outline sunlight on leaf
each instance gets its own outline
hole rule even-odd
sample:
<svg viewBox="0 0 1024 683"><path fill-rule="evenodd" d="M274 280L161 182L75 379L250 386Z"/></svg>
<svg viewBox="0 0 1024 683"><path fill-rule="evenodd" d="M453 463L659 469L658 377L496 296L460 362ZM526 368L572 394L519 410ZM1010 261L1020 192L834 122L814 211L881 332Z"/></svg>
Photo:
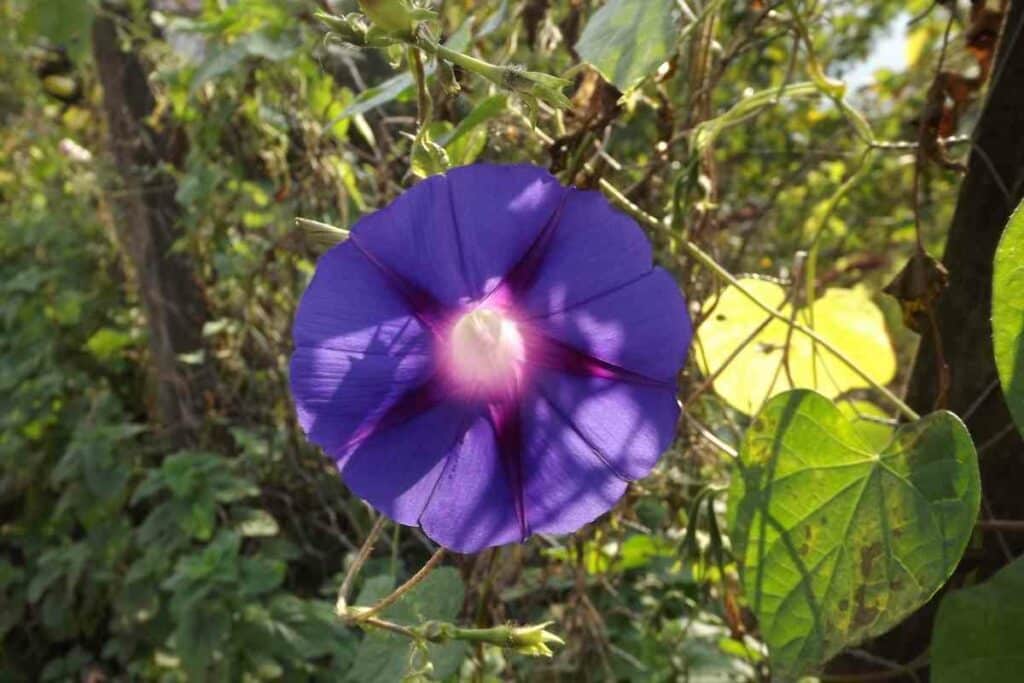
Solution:
<svg viewBox="0 0 1024 683"><path fill-rule="evenodd" d="M625 91L650 74L661 64L668 60L672 52L676 33L676 22L673 15L676 2L672 0L609 0L588 21L576 46L579 56L599 70L604 77L621 91Z"/></svg>
<svg viewBox="0 0 1024 683"><path fill-rule="evenodd" d="M737 410L752 414L772 395L791 388L812 388L833 399L849 390L866 387L864 379L822 347L798 332L789 333L789 326L781 320L770 320L768 315L736 289L729 286L720 296L704 302L702 310L707 317L697 331L696 360L706 377L718 372L714 385L716 393ZM828 289L810 308L797 311L796 321L814 329L853 361L878 384L887 384L895 375L896 361L882 313L863 289L837 289ZM779 284L746 277L740 282L762 301L789 316L793 308L785 303L787 293ZM743 347L744 342L767 321L763 328ZM785 368L787 338L789 373Z"/></svg>
<svg viewBox="0 0 1024 683"><path fill-rule="evenodd" d="M1011 217L996 253L994 268L992 322L994 334L994 349L996 364L1006 402L1019 429L1024 434L1024 204L1021 204Z"/></svg>
<svg viewBox="0 0 1024 683"><path fill-rule="evenodd" d="M930 598L953 572L971 535L981 499L976 451L962 422L950 412L936 412L897 431L891 444L877 451L861 438L855 426L825 397L804 389L781 394L765 404L744 439L729 496L729 516L735 552L743 568L743 584L747 600L757 617L779 680L790 680L819 667L842 649L887 631Z"/></svg>
<svg viewBox="0 0 1024 683"><path fill-rule="evenodd" d="M892 439L894 428L885 422L892 420L892 416L875 404L869 401L859 400L837 402L840 412L849 419L859 436L874 450L882 450Z"/></svg>

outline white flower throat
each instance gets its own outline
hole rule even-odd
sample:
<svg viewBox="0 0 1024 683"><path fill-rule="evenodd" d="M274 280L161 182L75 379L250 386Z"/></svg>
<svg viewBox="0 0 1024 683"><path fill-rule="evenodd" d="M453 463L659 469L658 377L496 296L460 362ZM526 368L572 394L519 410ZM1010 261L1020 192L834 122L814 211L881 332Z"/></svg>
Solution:
<svg viewBox="0 0 1024 683"><path fill-rule="evenodd" d="M452 367L458 380L466 385L487 389L494 389L506 385L516 377L520 365L524 358L524 345L522 336L515 322L493 308L479 307L461 316L451 329L450 346Z"/></svg>

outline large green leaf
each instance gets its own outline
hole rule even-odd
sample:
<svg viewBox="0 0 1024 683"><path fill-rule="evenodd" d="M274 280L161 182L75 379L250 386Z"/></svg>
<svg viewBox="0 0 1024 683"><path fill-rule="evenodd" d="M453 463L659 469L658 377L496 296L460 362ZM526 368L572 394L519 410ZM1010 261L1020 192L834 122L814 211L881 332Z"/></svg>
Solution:
<svg viewBox="0 0 1024 683"><path fill-rule="evenodd" d="M985 583L945 595L937 613L931 648L931 683L961 683L967 681L976 681L988 683L1016 683L1021 680L1024 667L1024 608L1024 557L1004 568Z"/></svg>
<svg viewBox="0 0 1024 683"><path fill-rule="evenodd" d="M676 5L675 0L610 0L589 19L575 47L580 56L600 71L603 76L623 92L645 77L651 75L654 69L670 58L677 31L674 14Z"/></svg>
<svg viewBox="0 0 1024 683"><path fill-rule="evenodd" d="M1019 429L1024 433L1024 202L1012 214L996 253L994 268L992 321L994 336L994 350L997 369L1009 409Z"/></svg>
<svg viewBox="0 0 1024 683"><path fill-rule="evenodd" d="M819 666L843 648L887 631L933 595L953 571L971 534L979 506L980 488L976 451L962 422L949 412L937 412L897 430L891 443L879 451L870 447L853 423L829 400L810 390L793 390L767 401L744 438L730 495L729 513L735 551L742 564L745 596L757 616L779 680L788 680Z"/></svg>

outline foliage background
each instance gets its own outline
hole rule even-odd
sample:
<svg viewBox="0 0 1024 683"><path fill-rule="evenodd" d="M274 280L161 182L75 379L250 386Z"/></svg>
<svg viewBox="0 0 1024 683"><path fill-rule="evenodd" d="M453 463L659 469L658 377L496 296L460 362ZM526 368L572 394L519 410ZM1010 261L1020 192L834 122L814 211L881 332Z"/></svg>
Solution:
<svg viewBox="0 0 1024 683"><path fill-rule="evenodd" d="M297 430L287 389L290 319L322 246L293 221L297 215L343 227L384 204L412 182L417 109L412 79L384 53L326 42L315 10L354 11L355 3L302 0L174 0L122 2L3 0L0 14L0 680L317 680L394 681L425 664L404 640L350 630L333 614L336 588L374 519ZM811 59L780 2L686 2L700 14L687 31L653 31L650 60L611 40L608 65L625 97L587 70L574 77L566 112L530 111L521 100L461 70L457 94L431 77L435 119L430 131L457 164L478 159L539 162L584 187L606 178L649 213L673 216L673 226L733 272L775 278L788 288L804 276L802 251L817 250L818 286L857 287L882 310L898 372L882 380L897 389L907 378L918 336L904 326L898 304L880 292L915 251L915 211L925 248L939 254L952 216L959 174L939 164L922 164L915 203L915 146L950 13L928 2L880 3L858 0L800 3L817 61L836 79L857 71L880 37L923 15L907 30L905 68L881 69L848 94L881 142L865 167L865 146L827 97L787 98L718 135L711 151L694 146L689 133L754 93L803 79ZM730 456L751 419L708 388L696 346L681 385L686 413L677 442L652 476L634 486L615 511L576 534L452 559L401 605L394 618L454 620L476 626L553 620L566 643L551 660L532 659L490 646L432 648L432 678L452 680L765 680L765 648L740 595L738 576L715 516L724 516L724 498L711 497L711 515L692 516L704 486L728 484ZM140 186L172 193L169 204L149 206L173 225L173 253L185 261L204 310L194 329L200 345L176 355L183 377L206 377L185 437L162 421L154 328L147 314L145 284L119 204ZM451 0L439 9L443 36L488 59L558 75L582 59L576 47L601 1ZM124 170L112 153L90 26L104 18L114 22L119 46L143 64L154 106L142 122L152 138L174 142L156 165ZM368 605L423 564L432 548L418 530L391 527L361 575L357 603ZM682 253L673 235L653 234L659 261L676 273L696 313L721 287ZM977 61L963 46L964 16L952 26L945 64L968 71ZM895 417L876 394L861 386L844 395L875 416ZM969 134L978 113L973 107L941 134ZM704 553L681 553L688 530ZM545 145L530 120L558 139Z"/></svg>

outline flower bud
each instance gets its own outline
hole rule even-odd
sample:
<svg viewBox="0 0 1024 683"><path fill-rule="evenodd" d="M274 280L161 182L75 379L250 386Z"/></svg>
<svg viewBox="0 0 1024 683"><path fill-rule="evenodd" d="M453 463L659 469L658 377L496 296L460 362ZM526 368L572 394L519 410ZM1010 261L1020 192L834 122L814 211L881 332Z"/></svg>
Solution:
<svg viewBox="0 0 1024 683"><path fill-rule="evenodd" d="M504 69L503 85L507 88L528 97L541 100L556 108L568 108L571 104L570 100L563 94L562 89L570 84L568 80L540 72L526 71L522 66L511 66Z"/></svg>
<svg viewBox="0 0 1024 683"><path fill-rule="evenodd" d="M404 35L411 35L415 24L419 21L433 17L434 13L429 10L412 7L407 0L359 0L360 7L375 26L384 31Z"/></svg>
<svg viewBox="0 0 1024 683"><path fill-rule="evenodd" d="M367 47L367 27L362 16L354 13L343 16L339 16L317 11L314 16L327 26L332 34L336 36L342 41L356 46Z"/></svg>
<svg viewBox="0 0 1024 683"><path fill-rule="evenodd" d="M535 625L511 628L509 646L517 652L530 656L539 656L552 657L552 651L548 644L553 643L564 646L564 641L557 635L545 629L554 622L550 621Z"/></svg>

